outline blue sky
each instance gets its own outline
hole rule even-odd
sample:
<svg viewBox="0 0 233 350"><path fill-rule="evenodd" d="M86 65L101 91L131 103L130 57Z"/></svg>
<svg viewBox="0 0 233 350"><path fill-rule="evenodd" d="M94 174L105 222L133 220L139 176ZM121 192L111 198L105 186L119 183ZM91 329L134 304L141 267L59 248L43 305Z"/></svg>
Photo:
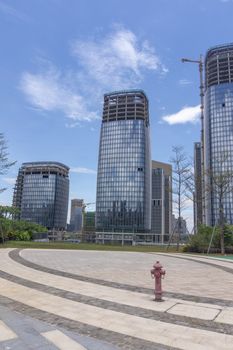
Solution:
<svg viewBox="0 0 233 350"><path fill-rule="evenodd" d="M233 0L146 0L142 1L132 0L0 0L0 41L1 45L0 64L0 111L1 125L0 130L8 141L10 158L18 163L5 175L0 178L1 187L9 187L0 197L1 204L11 204L13 184L19 167L23 161L53 160L62 162L70 167L70 198L83 198L87 202L95 202L97 160L102 108L103 93L118 89L133 88L144 89L149 99L152 147L152 158L160 161L169 162L172 146L183 145L189 155L193 154L193 142L199 140L200 131L199 116L199 83L198 66L190 64L181 64L180 57L187 57L196 59L212 46L233 41Z"/></svg>

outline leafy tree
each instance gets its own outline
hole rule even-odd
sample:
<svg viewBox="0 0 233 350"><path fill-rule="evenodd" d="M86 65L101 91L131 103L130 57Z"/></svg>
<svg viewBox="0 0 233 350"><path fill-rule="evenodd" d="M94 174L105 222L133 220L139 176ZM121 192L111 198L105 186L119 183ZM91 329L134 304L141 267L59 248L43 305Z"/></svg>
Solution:
<svg viewBox="0 0 233 350"><path fill-rule="evenodd" d="M3 244L5 240L11 235L12 229L12 222L8 219L6 219L2 217L0 217L0 224L1 236L1 240Z"/></svg>
<svg viewBox="0 0 233 350"><path fill-rule="evenodd" d="M33 236L33 233L38 232L46 232L47 230L46 228L42 226L35 223L24 221L13 220L14 214L15 214L17 209L12 207L6 206L0 206L0 219L1 239L3 243L5 239L14 240L31 240Z"/></svg>
<svg viewBox="0 0 233 350"><path fill-rule="evenodd" d="M12 219L14 215L19 213L19 209L15 207L9 206L1 206L0 204L0 217L9 218L7 219Z"/></svg>

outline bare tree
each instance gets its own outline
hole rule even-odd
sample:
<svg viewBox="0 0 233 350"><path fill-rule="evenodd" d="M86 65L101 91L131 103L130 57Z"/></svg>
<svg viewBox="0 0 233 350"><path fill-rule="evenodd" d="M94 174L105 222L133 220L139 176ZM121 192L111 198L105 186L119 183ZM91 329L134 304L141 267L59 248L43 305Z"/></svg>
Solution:
<svg viewBox="0 0 233 350"><path fill-rule="evenodd" d="M172 164L172 170L173 174L172 179L173 186L172 184L173 201L175 205L175 208L178 214L177 231L178 232L177 239L177 252L179 248L181 236L182 224L182 214L186 207L187 200L189 199L188 193L189 191L187 186L191 187L192 176L191 168L191 163L182 146L176 146L172 147L173 155L170 160Z"/></svg>
<svg viewBox="0 0 233 350"><path fill-rule="evenodd" d="M227 152L221 152L219 157L215 158L214 164L216 165L214 169L211 168L206 170L206 179L207 179L205 187L206 192L210 195L210 194L217 199L218 205L218 222L220 229L220 240L221 254L223 255L225 254L224 233L224 228L226 221L224 210L225 210L224 205L224 201L229 193L233 193L233 171L230 165L229 166L231 160Z"/></svg>
<svg viewBox="0 0 233 350"><path fill-rule="evenodd" d="M196 215L198 215L197 211L198 207L202 206L202 201L203 197L199 198L196 193L197 187L200 183L202 183L201 177L198 177L198 173L197 175L194 168L192 165L194 163L193 159L190 159L190 170L189 175L185 181L185 189L186 187L185 195L187 199L193 202L193 210L195 211ZM201 222L196 222L194 218L194 222L193 231L195 233L197 233L198 227L199 226Z"/></svg>
<svg viewBox="0 0 233 350"><path fill-rule="evenodd" d="M16 162L10 162L8 157L9 155L8 151L8 147L3 133L0 133L0 176L3 175L5 175L8 171ZM7 188L0 188L0 193L4 191Z"/></svg>
<svg viewBox="0 0 233 350"><path fill-rule="evenodd" d="M8 153L8 149L6 141L3 133L0 133L0 176L3 175L5 175L8 171L16 162L10 162L8 158L9 154ZM0 218L0 232L2 240L2 243L4 243L4 239L2 226L1 217ZM4 191L7 188L0 188L0 193Z"/></svg>

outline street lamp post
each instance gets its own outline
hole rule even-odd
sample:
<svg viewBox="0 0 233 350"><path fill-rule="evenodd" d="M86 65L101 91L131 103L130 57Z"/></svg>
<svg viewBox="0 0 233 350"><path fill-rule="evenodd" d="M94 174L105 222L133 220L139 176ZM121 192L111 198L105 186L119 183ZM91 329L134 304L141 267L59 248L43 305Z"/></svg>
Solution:
<svg viewBox="0 0 233 350"><path fill-rule="evenodd" d="M201 122L201 161L202 181L202 218L204 225L206 221L205 218L205 179L204 158L204 86L203 71L203 67L204 65L202 56L201 54L199 60L194 60L186 58L182 58L181 60L184 64L185 62L198 64L199 68L200 80L200 99L201 105L200 103L201 114L201 118L200 116Z"/></svg>

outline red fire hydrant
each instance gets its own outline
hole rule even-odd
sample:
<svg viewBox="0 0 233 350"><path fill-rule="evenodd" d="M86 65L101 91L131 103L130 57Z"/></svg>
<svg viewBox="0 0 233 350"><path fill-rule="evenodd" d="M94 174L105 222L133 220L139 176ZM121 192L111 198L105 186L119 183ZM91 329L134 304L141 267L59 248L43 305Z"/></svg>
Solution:
<svg viewBox="0 0 233 350"><path fill-rule="evenodd" d="M155 291L154 289L155 297L155 301L163 301L162 296L162 286L161 279L164 278L165 272L166 274L165 270L162 269L162 266L158 260L153 266L153 268L151 271L151 277L155 279Z"/></svg>

